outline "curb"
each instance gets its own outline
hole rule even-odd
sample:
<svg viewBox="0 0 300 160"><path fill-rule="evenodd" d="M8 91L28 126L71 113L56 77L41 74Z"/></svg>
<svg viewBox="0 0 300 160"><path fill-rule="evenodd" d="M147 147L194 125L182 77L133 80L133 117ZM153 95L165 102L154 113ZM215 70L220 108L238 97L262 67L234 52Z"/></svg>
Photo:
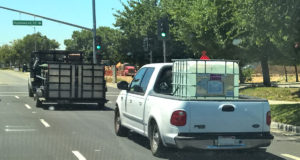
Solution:
<svg viewBox="0 0 300 160"><path fill-rule="evenodd" d="M287 132L295 133L299 134L297 133L300 133L300 126L296 126L282 123L274 122L272 120L271 127L272 128L273 128Z"/></svg>

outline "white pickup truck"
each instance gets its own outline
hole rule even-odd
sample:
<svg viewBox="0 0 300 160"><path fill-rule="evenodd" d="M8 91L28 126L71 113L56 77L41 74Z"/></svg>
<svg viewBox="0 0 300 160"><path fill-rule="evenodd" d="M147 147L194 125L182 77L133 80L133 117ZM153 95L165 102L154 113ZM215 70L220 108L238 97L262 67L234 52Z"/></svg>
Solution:
<svg viewBox="0 0 300 160"><path fill-rule="evenodd" d="M187 99L174 96L174 89L172 89L172 71L173 63L162 63L158 64L149 64L144 66L139 70L130 84L124 81L118 83L118 88L122 90L117 98L114 122L116 135L121 136L125 136L129 129L149 138L151 150L154 156L158 156L164 151L165 147L189 148L210 149L253 149L269 146L273 138L270 132L270 127L271 119L270 108L267 100L241 96L236 99Z"/></svg>

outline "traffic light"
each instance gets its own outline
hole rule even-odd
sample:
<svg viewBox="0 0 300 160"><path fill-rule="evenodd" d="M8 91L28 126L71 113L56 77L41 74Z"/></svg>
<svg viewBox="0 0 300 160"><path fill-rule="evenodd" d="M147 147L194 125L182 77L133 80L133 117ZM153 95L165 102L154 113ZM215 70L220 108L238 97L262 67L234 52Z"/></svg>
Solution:
<svg viewBox="0 0 300 160"><path fill-rule="evenodd" d="M169 39L169 25L168 18L166 17L164 17L158 20L158 39L164 40L165 39Z"/></svg>
<svg viewBox="0 0 300 160"><path fill-rule="evenodd" d="M97 54L100 54L100 50L102 46L101 45L102 41L101 43L101 37L100 36L96 36L96 43L95 41L96 45L95 44Z"/></svg>

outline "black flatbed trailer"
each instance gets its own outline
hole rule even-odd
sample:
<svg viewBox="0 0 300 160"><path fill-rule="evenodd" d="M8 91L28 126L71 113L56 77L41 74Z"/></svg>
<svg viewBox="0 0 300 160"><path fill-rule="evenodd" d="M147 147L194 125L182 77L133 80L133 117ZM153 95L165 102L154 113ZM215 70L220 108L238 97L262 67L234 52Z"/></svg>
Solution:
<svg viewBox="0 0 300 160"><path fill-rule="evenodd" d="M75 51L69 51L54 50L50 51L39 51L31 53L30 73L30 77L28 85L29 92L29 96L35 97L37 107L40 107L44 104L50 103L61 104L88 103L97 103L100 108L107 102L106 97L106 90L107 92L106 83L104 77L104 71L105 73L104 65L100 64L95 64L84 62L83 57L83 52Z"/></svg>

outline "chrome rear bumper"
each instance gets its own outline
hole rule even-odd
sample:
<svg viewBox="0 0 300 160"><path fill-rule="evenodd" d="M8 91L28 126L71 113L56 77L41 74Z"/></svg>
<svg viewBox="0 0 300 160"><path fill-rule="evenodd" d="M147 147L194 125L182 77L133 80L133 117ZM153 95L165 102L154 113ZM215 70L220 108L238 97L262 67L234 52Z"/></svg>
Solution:
<svg viewBox="0 0 300 160"><path fill-rule="evenodd" d="M268 132L264 133L215 133L207 134L209 133L203 134L179 134L179 135L175 137L176 146L181 149L184 148L188 148L207 149L225 149L223 150L230 149L246 149L262 147L266 147L270 145L272 140L274 137ZM220 145L218 142L218 137L221 136L231 136L235 138L235 142L234 144L226 145Z"/></svg>

